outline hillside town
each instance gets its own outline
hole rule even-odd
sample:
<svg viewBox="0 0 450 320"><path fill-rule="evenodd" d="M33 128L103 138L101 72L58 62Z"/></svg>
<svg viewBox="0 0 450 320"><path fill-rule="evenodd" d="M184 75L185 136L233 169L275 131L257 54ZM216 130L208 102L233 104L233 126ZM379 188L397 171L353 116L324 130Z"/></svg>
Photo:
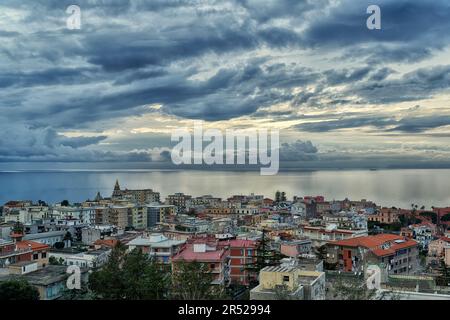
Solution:
<svg viewBox="0 0 450 320"><path fill-rule="evenodd" d="M94 275L110 268L120 268L116 251L120 245L125 255L137 252L153 264L173 283L181 279L180 275L191 267L208 279L207 286L221 292L220 298L227 299L274 300L405 299L450 300L450 208L426 207L414 203L408 208L384 207L369 200L327 199L323 196L295 195L289 197L281 190L272 195L233 195L226 199L205 195L197 197L181 193L170 194L163 200L158 192L151 189L135 190L123 189L117 180L111 195L106 197L100 194L81 203L72 203L68 199L52 205L42 201L12 200L3 204L0 217L0 284L13 281L24 281L38 291L40 300L69 299L86 299L101 278ZM71 295L66 284L70 273L66 272L68 266L80 267L84 295ZM155 298L168 299L168 294L161 291ZM182 296L188 299L203 299L200 295ZM107 287L104 277L101 288Z"/></svg>

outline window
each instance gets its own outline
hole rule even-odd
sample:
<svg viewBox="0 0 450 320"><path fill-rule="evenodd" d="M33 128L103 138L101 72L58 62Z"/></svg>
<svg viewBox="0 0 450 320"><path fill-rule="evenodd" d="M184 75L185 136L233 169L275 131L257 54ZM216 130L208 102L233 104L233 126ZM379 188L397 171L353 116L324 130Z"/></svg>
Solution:
<svg viewBox="0 0 450 320"><path fill-rule="evenodd" d="M33 260L37 260L39 257L38 253L34 253L33 256Z"/></svg>
<svg viewBox="0 0 450 320"><path fill-rule="evenodd" d="M289 282L290 281L290 277L288 276L283 276L283 281L285 282Z"/></svg>
<svg viewBox="0 0 450 320"><path fill-rule="evenodd" d="M215 265L213 262L211 265L210 263L210 268L213 269L215 269Z"/></svg>
<svg viewBox="0 0 450 320"><path fill-rule="evenodd" d="M42 252L41 256L42 258L46 258L46 252Z"/></svg>

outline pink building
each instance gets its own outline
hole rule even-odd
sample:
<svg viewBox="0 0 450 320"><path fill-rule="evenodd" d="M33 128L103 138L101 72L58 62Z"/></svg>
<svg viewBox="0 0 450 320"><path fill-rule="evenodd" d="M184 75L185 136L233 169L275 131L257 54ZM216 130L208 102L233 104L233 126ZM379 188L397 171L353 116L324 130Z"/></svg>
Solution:
<svg viewBox="0 0 450 320"><path fill-rule="evenodd" d="M300 255L305 254L309 254L311 251L312 241L309 239L304 239L302 240L294 240L285 242L281 242L280 246L280 250L281 254L291 257L297 257Z"/></svg>
<svg viewBox="0 0 450 320"><path fill-rule="evenodd" d="M212 284L226 285L229 280L229 248L223 245L215 238L206 237L204 238L197 238L189 239L186 243L172 259L172 270L176 273L176 264L180 262L187 262L187 263L196 261L202 263L207 264L214 277Z"/></svg>

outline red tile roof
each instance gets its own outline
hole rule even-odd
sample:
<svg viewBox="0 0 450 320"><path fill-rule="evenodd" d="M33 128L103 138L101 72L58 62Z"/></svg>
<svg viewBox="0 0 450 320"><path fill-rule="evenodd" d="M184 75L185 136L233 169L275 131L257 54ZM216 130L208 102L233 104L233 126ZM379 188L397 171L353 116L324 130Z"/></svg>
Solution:
<svg viewBox="0 0 450 320"><path fill-rule="evenodd" d="M183 249L172 258L172 261L176 262L179 261L186 261L213 262L223 262L228 254L228 250L223 248L204 252L194 252L193 244L187 244Z"/></svg>
<svg viewBox="0 0 450 320"><path fill-rule="evenodd" d="M331 242L330 244L339 246L356 247L362 246L368 248L376 247L381 245L386 242L390 241L399 240L403 239L403 237L395 235L389 234L380 234L378 235L370 236L358 237L342 240Z"/></svg>
<svg viewBox="0 0 450 320"><path fill-rule="evenodd" d="M116 246L118 242L118 240L116 239L99 239L94 242L94 245L103 245L111 248Z"/></svg>
<svg viewBox="0 0 450 320"><path fill-rule="evenodd" d="M403 249L415 246L417 246L417 242L413 240L407 239L400 236L389 234L380 234L378 235L370 236L353 238L344 240L336 241L329 243L332 245L348 247L364 247L371 250L372 253L378 256L384 256L393 254L397 251ZM382 249L381 246L386 243L391 243L390 247L386 249ZM395 240L402 240L405 242L396 243Z"/></svg>
<svg viewBox="0 0 450 320"><path fill-rule="evenodd" d="M29 248L33 250L34 251L36 251L48 249L51 247L48 245L33 241L25 240L19 242L17 242L16 245L18 249L27 249Z"/></svg>

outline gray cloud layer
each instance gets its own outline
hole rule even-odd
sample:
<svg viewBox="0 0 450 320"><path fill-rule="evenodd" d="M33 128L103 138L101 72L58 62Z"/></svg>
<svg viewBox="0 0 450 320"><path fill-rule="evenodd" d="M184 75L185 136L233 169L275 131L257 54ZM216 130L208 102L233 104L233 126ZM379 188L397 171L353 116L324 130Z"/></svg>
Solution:
<svg viewBox="0 0 450 320"><path fill-rule="evenodd" d="M244 116L252 118L300 118L295 110L321 109L372 104L383 105L427 99L448 91L450 84L450 66L444 64L427 66L399 75L389 63L406 64L423 61L448 48L450 33L450 3L444 0L432 1L381 0L383 29L376 33L365 28L366 10L371 1L342 0L337 2L325 0L238 0L222 1L172 0L163 1L123 0L93 0L77 1L82 10L82 30L75 31L65 30L66 8L72 1L60 0L28 0L24 1L4 0L0 5L10 19L7 26L0 33L0 120L3 136L10 130L16 131L17 146L2 139L0 147L5 158L58 158L78 158L86 148L93 158L106 159L109 154L99 155L92 147L108 139L104 134L90 137L69 138L59 133L76 129L101 130L102 126L113 126L118 119L150 113L146 105L162 104L161 113L189 119L226 120ZM448 116L419 115L398 117L368 113L323 119L300 124L293 128L307 132L322 132L366 126L386 131L417 133L449 125ZM320 57L332 53L339 56L335 68L302 62L301 51ZM264 111L277 103L288 105L289 111ZM294 59L282 58L292 52L298 56ZM149 159L138 152L130 157ZM295 150L288 148L289 157L296 154Z"/></svg>

